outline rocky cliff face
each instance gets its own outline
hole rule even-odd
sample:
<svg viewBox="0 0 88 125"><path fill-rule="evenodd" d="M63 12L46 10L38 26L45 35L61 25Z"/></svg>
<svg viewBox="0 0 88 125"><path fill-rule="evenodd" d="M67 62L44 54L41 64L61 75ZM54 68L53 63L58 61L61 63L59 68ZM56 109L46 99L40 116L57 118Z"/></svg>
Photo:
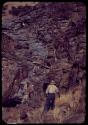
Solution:
<svg viewBox="0 0 88 125"><path fill-rule="evenodd" d="M34 108L39 108L42 104L44 100L43 90L43 86L47 85L53 78L57 84L60 90L61 95L71 92L75 95L78 90L79 94L81 90L80 96L77 96L79 101L80 102L76 103L82 105L82 100L85 100L85 87L86 65L86 9L84 3L74 3L76 2L71 3L67 2L67 3L62 2L58 3L54 2L44 2L40 3L40 2L33 6L20 6L16 8L14 6L9 13L14 17L4 16L3 14L2 23L2 90L3 100L12 96L18 91L19 84L25 75L27 77L31 80L29 82L34 84L35 94L32 101L30 101L30 107ZM81 97L83 92L84 97ZM85 108L83 108L84 113ZM80 109L80 106L77 108Z"/></svg>

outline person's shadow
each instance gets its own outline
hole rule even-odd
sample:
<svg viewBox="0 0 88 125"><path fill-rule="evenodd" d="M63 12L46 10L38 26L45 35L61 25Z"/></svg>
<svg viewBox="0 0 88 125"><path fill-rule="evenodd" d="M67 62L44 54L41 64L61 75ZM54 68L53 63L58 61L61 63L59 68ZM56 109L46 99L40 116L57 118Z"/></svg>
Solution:
<svg viewBox="0 0 88 125"><path fill-rule="evenodd" d="M14 98L6 99L6 100L2 102L2 107L14 107L18 104L21 104L21 99L18 97L12 97Z"/></svg>

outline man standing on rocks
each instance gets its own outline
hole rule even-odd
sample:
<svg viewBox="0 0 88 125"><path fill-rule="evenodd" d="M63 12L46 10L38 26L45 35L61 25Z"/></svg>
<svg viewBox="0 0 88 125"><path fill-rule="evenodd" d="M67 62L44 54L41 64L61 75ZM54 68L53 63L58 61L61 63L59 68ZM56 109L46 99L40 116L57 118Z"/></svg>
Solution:
<svg viewBox="0 0 88 125"><path fill-rule="evenodd" d="M46 94L47 96L45 105L44 110L45 111L47 111L51 108L53 110L55 106L55 94L58 93L59 94L59 91L57 87L56 88L56 84L54 80L52 80L50 84L48 86L46 90ZM59 96L60 96L61 95L59 95Z"/></svg>
<svg viewBox="0 0 88 125"><path fill-rule="evenodd" d="M27 90L28 88L27 87L29 83L28 79L24 79L24 81L23 79L19 85L19 89L18 92L13 96L19 97L22 101L21 100L22 103L26 102L28 98L28 94Z"/></svg>

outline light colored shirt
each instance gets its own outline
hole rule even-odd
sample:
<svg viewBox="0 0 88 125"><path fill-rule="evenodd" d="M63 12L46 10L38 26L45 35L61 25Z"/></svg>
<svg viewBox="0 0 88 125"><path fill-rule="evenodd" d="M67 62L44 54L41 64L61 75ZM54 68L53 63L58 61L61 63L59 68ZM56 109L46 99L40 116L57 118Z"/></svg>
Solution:
<svg viewBox="0 0 88 125"><path fill-rule="evenodd" d="M51 93L58 93L59 92L58 88L54 85L49 85L46 90L46 94Z"/></svg>

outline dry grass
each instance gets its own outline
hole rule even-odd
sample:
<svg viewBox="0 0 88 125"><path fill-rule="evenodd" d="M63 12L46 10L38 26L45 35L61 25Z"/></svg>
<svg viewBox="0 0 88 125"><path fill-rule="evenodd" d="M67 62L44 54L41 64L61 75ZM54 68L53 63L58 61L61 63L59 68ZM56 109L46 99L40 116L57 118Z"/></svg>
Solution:
<svg viewBox="0 0 88 125"><path fill-rule="evenodd" d="M64 104L68 104L72 109L76 103L76 106L79 102L81 95L81 88L82 87L78 86L76 87L72 90L71 89L68 93L64 94L61 95L59 99L58 97L56 100L56 104L58 107L64 105Z"/></svg>
<svg viewBox="0 0 88 125"><path fill-rule="evenodd" d="M30 107L26 106L25 107L21 105L17 106L19 107L14 108L10 108L8 112L6 109L3 109L3 116L7 116L2 118L8 123L22 123L25 121L20 120L20 114L23 110L24 111L27 113L28 117L28 123L63 123L64 120L65 122L65 120L70 118L71 115L75 113L76 110L79 106L79 102L81 95L81 88L82 87L78 86L76 87L72 90L71 89L68 93L64 94L61 95L59 99L57 96L55 103L55 105L56 105L54 110L51 110L47 112L48 113L42 115L43 110L44 106L44 102L40 108L32 109L31 111ZM7 115L4 114L7 113ZM25 108L22 108L23 107Z"/></svg>

